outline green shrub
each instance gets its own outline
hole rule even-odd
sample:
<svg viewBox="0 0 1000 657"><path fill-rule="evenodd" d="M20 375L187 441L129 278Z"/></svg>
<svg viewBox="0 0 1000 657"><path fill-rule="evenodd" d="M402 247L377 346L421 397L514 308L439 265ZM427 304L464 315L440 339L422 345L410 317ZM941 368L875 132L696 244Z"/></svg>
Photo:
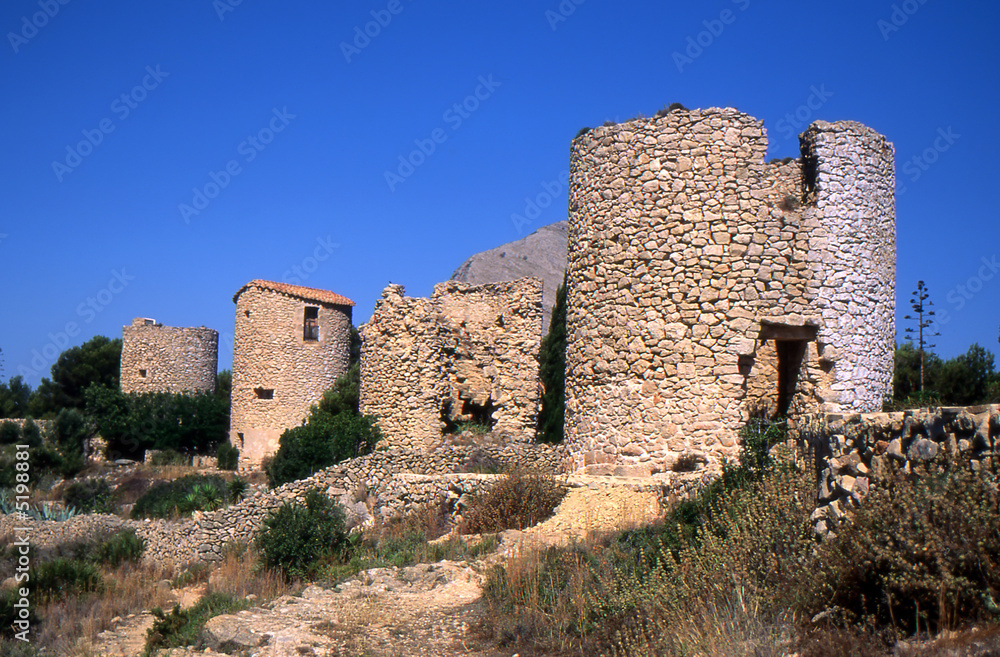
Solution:
<svg viewBox="0 0 1000 657"><path fill-rule="evenodd" d="M881 624L917 631L918 625L939 631L950 626L955 619L974 620L997 617L996 595L1000 588L1000 503L997 490L997 466L986 472L972 472L966 465L946 462L925 466L910 475L899 473L878 481L863 503L838 530L836 538L821 545L814 563L815 572L806 611L816 613L835 606L855 620L872 619Z"/></svg>
<svg viewBox="0 0 1000 657"><path fill-rule="evenodd" d="M147 638L144 655L149 655L158 649L185 646L198 645L205 623L213 617L246 609L250 604L245 600L239 600L228 594L214 592L206 595L190 609L182 610L178 604L169 612L164 612L160 607L150 610L155 619L153 625L147 632Z"/></svg>
<svg viewBox="0 0 1000 657"><path fill-rule="evenodd" d="M100 573L94 564L71 559L58 558L51 561L42 563L30 571L29 578L34 584L35 602L40 603L59 600L82 593L98 591L103 583Z"/></svg>
<svg viewBox="0 0 1000 657"><path fill-rule="evenodd" d="M100 564L116 568L125 562L138 563L146 547L146 541L135 533L131 528L117 532L114 536L98 545L93 552L93 559Z"/></svg>
<svg viewBox="0 0 1000 657"><path fill-rule="evenodd" d="M102 478L91 478L83 481L75 482L69 485L65 490L62 497L64 504L68 507L72 507L81 513L113 513L114 509L113 491L107 481Z"/></svg>
<svg viewBox="0 0 1000 657"><path fill-rule="evenodd" d="M150 460L150 464L154 466L183 466L190 465L191 461L190 457L183 454L173 449L166 449L153 454Z"/></svg>
<svg viewBox="0 0 1000 657"><path fill-rule="evenodd" d="M539 377L543 390L540 410L537 422L537 438L540 442L554 444L563 442L565 394L566 306L566 278L558 288L548 333L541 342L539 353Z"/></svg>
<svg viewBox="0 0 1000 657"><path fill-rule="evenodd" d="M217 458L217 467L221 470L228 470L233 471L237 469L239 457L239 450L232 445L228 440L221 441L216 454Z"/></svg>
<svg viewBox="0 0 1000 657"><path fill-rule="evenodd" d="M267 468L268 481L272 487L307 477L318 471L347 459L369 453L381 435L371 416L361 416L343 413L334 416L314 408L306 424L284 431L279 440L279 448Z"/></svg>
<svg viewBox="0 0 1000 657"><path fill-rule="evenodd" d="M337 504L327 496L314 489L307 494L305 504L287 503L268 516L256 539L266 566L279 568L287 577L305 577L315 573L323 560L344 559L348 543L343 512Z"/></svg>
<svg viewBox="0 0 1000 657"><path fill-rule="evenodd" d="M249 487L248 483L244 480L237 477L227 483L227 496L231 503L236 503L244 499L246 492Z"/></svg>
<svg viewBox="0 0 1000 657"><path fill-rule="evenodd" d="M34 588L33 584L30 582L18 583L16 587L0 589L0 649L5 648L2 638L13 638L16 633L22 631L24 625L15 626L15 621L27 621L27 626L33 629L38 627L38 620L34 610L38 606L29 591L29 605L26 618L21 615L22 607L14 606L21 600L20 591L22 587L30 590ZM5 655L18 653L0 652ZM21 641L15 641L15 643L24 645Z"/></svg>
<svg viewBox="0 0 1000 657"><path fill-rule="evenodd" d="M463 532L468 533L485 533L502 531L508 529L523 529L534 525L551 516L554 510L566 493L566 487L558 482L552 476L515 469L502 476L488 492L473 497L463 517Z"/></svg>
<svg viewBox="0 0 1000 657"><path fill-rule="evenodd" d="M21 431L19 425L16 423L8 420L0 423L0 445L9 445L19 443L21 436Z"/></svg>
<svg viewBox="0 0 1000 657"><path fill-rule="evenodd" d="M37 424L32 420L28 420L21 426L21 443L25 444L32 448L40 447L42 444L42 438L41 431Z"/></svg>
<svg viewBox="0 0 1000 657"><path fill-rule="evenodd" d="M228 498L226 481L217 475L189 475L172 481L158 483L148 489L136 502L131 513L131 518L167 518L180 515L186 515L196 511L214 510L223 507Z"/></svg>

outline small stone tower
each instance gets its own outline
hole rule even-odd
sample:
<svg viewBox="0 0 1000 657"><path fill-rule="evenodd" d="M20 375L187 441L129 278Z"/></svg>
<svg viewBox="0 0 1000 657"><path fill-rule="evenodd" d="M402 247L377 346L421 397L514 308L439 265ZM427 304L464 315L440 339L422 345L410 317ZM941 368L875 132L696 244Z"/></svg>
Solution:
<svg viewBox="0 0 1000 657"><path fill-rule="evenodd" d="M813 411L858 412L879 410L891 383L894 331L895 227L893 146L882 136L857 122L815 123L801 136L801 159L766 164L767 137L762 122L734 109L677 110L665 115L591 130L572 140L570 168L566 399L567 470L617 463L655 472L699 462L714 466L738 454L737 431L751 414L771 416Z"/></svg>
<svg viewBox="0 0 1000 657"><path fill-rule="evenodd" d="M255 279L243 286L233 298L236 305L230 440L240 451L240 468L259 467L263 459L277 452L279 437L286 429L301 425L309 410L349 367L353 301L333 292L300 286Z"/></svg>
<svg viewBox="0 0 1000 657"><path fill-rule="evenodd" d="M135 318L130 326L124 326L120 372L120 386L123 393L167 392L176 393L189 392L193 393L214 391L216 382L218 349L218 331L204 327L186 328L165 326L150 318Z"/></svg>

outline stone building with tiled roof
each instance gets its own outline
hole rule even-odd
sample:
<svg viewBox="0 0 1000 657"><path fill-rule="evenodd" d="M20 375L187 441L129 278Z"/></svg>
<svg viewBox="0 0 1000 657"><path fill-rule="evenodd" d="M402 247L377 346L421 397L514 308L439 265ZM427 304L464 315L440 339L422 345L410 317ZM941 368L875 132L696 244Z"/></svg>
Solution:
<svg viewBox="0 0 1000 657"><path fill-rule="evenodd" d="M234 296L236 306L232 385L230 440L240 451L240 468L259 467L263 459L277 452L279 438L283 431L301 424L309 410L349 367L350 333L354 301L330 291L263 280L253 280L242 287Z"/></svg>

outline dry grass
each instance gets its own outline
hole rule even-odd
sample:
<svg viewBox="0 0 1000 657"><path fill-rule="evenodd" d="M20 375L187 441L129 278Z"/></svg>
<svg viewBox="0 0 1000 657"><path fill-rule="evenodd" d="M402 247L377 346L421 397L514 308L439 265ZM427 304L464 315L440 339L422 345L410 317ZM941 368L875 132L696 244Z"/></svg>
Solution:
<svg viewBox="0 0 1000 657"><path fill-rule="evenodd" d="M254 595L257 605L292 592L300 585L296 582L288 583L279 570L263 567L261 559L257 553L243 546L230 546L224 552L223 561L209 573L208 580L209 584L207 592L223 593L241 599Z"/></svg>
<svg viewBox="0 0 1000 657"><path fill-rule="evenodd" d="M113 618L122 617L156 606L168 605L171 599L169 592L156 588L156 584L168 574L160 567L124 565L116 569L102 569L104 584L100 592L78 596L40 606L37 612L40 622L36 636L37 644L50 650L57 655L75 655L100 632L109 629Z"/></svg>

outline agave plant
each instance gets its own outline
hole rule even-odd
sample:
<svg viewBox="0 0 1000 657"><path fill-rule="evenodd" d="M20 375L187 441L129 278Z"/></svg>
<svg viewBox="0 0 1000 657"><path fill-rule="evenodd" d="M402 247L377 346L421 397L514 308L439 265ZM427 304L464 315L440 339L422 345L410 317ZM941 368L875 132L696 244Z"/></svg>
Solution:
<svg viewBox="0 0 1000 657"><path fill-rule="evenodd" d="M14 513L16 509L14 495L13 491L8 488L0 489L0 512L6 515Z"/></svg>
<svg viewBox="0 0 1000 657"><path fill-rule="evenodd" d="M50 503L34 506L29 510L28 515L36 520L63 522L77 515L78 513L75 507L58 507Z"/></svg>

